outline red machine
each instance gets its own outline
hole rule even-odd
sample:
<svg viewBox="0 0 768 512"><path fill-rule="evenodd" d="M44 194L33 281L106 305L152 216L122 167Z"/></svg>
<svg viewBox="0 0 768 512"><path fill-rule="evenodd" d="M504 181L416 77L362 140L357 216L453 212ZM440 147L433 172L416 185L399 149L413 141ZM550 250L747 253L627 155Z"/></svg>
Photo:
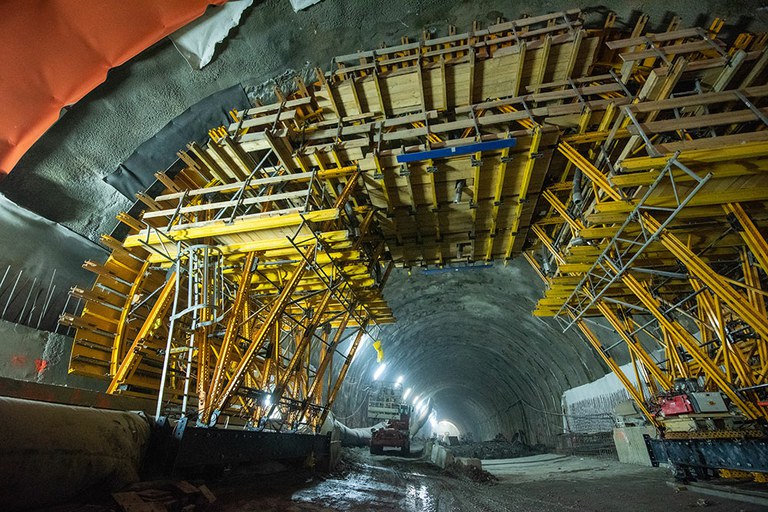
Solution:
<svg viewBox="0 0 768 512"><path fill-rule="evenodd" d="M410 433L409 426L410 416L408 412L401 412L400 419L392 419L388 420L385 426L381 428L372 430L370 445L370 454L383 454L385 447L400 447L402 455L408 455L410 452Z"/></svg>
<svg viewBox="0 0 768 512"><path fill-rule="evenodd" d="M665 417L675 416L676 415L687 414L695 412L694 406L689 399L688 395L684 394L664 397L660 401L661 411Z"/></svg>

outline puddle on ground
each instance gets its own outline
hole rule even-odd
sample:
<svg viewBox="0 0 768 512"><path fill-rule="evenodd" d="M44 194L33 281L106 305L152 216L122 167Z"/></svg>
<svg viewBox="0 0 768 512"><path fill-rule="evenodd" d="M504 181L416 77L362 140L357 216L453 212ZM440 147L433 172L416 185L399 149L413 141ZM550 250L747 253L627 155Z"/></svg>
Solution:
<svg viewBox="0 0 768 512"><path fill-rule="evenodd" d="M351 473L344 478L327 480L307 489L303 489L292 494L292 500L301 503L322 504L326 507L352 512L374 510L400 510L408 512L434 512L437 508L437 500L430 486L413 481L424 475L362 464L358 472Z"/></svg>
<svg viewBox="0 0 768 512"><path fill-rule="evenodd" d="M406 487L406 495L400 504L402 510L409 511L432 511L436 510L436 501L435 497L425 485L416 485L408 484Z"/></svg>

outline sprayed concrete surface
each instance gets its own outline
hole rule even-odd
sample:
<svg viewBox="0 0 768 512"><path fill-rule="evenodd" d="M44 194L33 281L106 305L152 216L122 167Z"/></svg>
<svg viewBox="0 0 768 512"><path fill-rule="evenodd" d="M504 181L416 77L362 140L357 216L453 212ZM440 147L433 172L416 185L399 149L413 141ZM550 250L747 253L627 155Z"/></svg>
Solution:
<svg viewBox="0 0 768 512"><path fill-rule="evenodd" d="M756 512L762 509L754 505L677 490L664 484L671 477L667 470L627 465L611 461L584 459L565 462L563 458L531 466L524 477L507 475L494 484L482 484L441 471L419 460L369 456L363 449L347 452L346 470L342 474L327 479L298 477L294 475L273 475L265 482L252 482L247 486L236 486L231 483L213 487L219 499L212 509L221 512L289 511L300 512L369 511L446 512L451 511L504 512L563 511L624 511L663 512L703 508L713 512L739 511Z"/></svg>

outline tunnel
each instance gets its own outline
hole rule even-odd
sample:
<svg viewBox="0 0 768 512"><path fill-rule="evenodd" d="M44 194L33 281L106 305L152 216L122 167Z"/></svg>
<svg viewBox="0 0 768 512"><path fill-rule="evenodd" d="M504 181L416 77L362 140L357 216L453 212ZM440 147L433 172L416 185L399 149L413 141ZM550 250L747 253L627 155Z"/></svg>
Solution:
<svg viewBox="0 0 768 512"><path fill-rule="evenodd" d="M394 273L388 286L387 297L399 322L382 330L387 365L380 379L394 380L402 375L413 397L430 398L439 417L452 421L461 432L471 432L478 439L491 439L500 433L508 437L522 429L534 443L551 444L562 429L560 413L560 397L563 391L592 380L605 373L601 361L579 337L564 337L556 323L532 317L528 312L540 292L536 275L524 261L503 266L468 268L459 271L427 272L418 269ZM370 387L377 365L376 358L364 353L355 361L345 386L344 403L350 412L365 398L365 389Z"/></svg>
<svg viewBox="0 0 768 512"><path fill-rule="evenodd" d="M498 0L214 0L113 2L47 0L0 4L0 431L0 504L4 510L184 511L205 510L489 510L763 510L768 504L768 178L768 19L763 2L517 2Z"/></svg>

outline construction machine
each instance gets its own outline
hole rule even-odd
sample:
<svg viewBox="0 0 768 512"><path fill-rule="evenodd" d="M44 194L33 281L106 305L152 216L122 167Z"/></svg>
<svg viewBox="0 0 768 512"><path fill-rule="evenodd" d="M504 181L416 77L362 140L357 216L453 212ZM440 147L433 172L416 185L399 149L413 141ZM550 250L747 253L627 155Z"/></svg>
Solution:
<svg viewBox="0 0 768 512"><path fill-rule="evenodd" d="M410 451L410 425L411 407L402 399L402 385L398 383L390 383L383 382L375 384L368 401L368 416L370 421L385 420L384 426L378 426L371 429L370 454L384 454L384 447L391 447L400 448L403 455L408 455Z"/></svg>

